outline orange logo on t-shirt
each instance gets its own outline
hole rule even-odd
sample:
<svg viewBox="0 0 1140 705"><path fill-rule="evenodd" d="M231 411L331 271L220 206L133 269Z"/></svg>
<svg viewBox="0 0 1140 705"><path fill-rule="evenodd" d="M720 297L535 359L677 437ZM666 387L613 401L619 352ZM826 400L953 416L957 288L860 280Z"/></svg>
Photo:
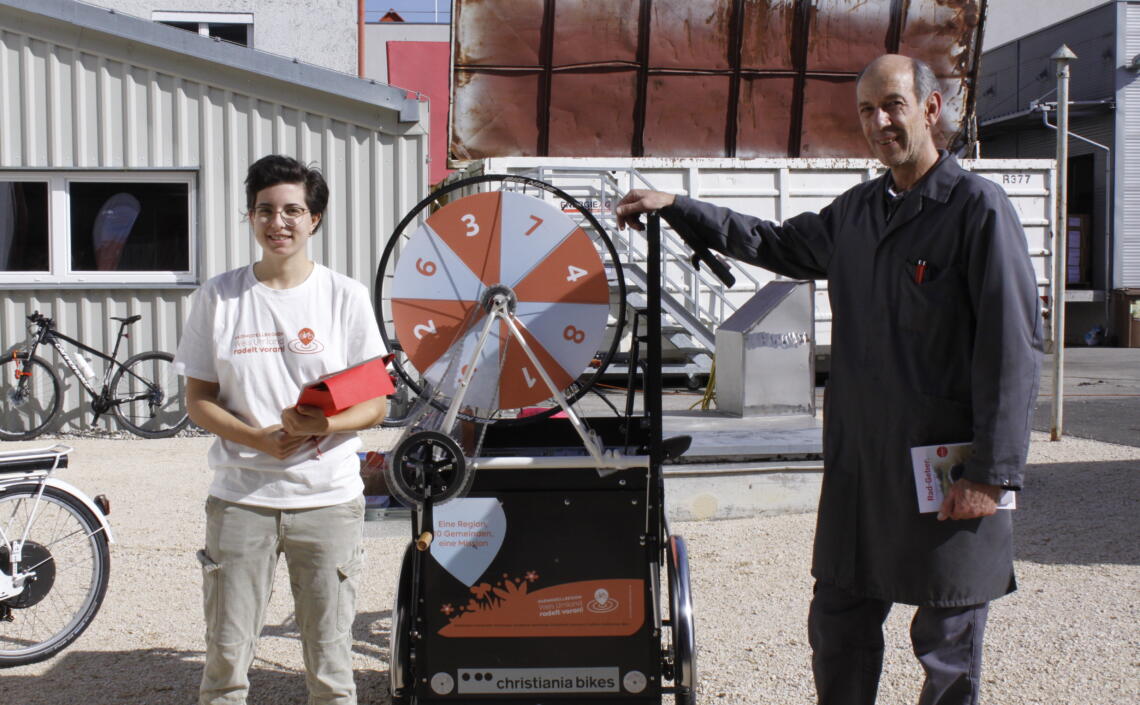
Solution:
<svg viewBox="0 0 1140 705"><path fill-rule="evenodd" d="M316 333L310 328L306 327L299 330L296 338L289 342L288 347L290 351L301 354L313 354L321 352L324 348L323 344L316 340Z"/></svg>

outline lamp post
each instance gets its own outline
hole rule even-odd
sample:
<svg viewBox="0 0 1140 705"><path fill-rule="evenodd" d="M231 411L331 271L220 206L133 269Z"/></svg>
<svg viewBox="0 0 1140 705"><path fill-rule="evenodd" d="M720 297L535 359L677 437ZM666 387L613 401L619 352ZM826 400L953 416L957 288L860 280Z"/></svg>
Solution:
<svg viewBox="0 0 1140 705"><path fill-rule="evenodd" d="M1064 44L1049 57L1056 67L1057 89L1057 130L1056 159L1057 163L1056 216L1053 243L1053 292L1052 309L1054 351L1053 388L1053 410L1051 428L1051 441L1059 441L1063 434L1063 376L1067 263L1067 181L1070 63L1077 58L1076 54Z"/></svg>

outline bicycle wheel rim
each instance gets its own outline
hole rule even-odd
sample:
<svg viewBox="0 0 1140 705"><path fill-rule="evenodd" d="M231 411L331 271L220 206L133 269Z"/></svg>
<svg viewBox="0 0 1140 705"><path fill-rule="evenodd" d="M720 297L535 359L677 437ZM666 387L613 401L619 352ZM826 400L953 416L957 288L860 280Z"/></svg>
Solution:
<svg viewBox="0 0 1140 705"><path fill-rule="evenodd" d="M134 434L146 438L162 438L173 436L186 426L189 419L185 399L185 378L176 374L173 365L173 356L164 352L146 352L129 358L116 374L111 385L112 402L115 415L121 425Z"/></svg>
<svg viewBox="0 0 1140 705"><path fill-rule="evenodd" d="M38 485L28 484L14 487L0 495L0 528L9 542L23 535L33 508L37 514L26 539L50 551L55 575L50 590L31 606L11 609L12 621L0 621L0 667L35 663L51 657L78 638L88 626L100 607L105 594L109 575L109 553L106 539L98 522L85 507L69 494L52 487L45 488L37 508L35 498ZM3 571L10 570L7 545L0 547L4 560ZM19 600L18 596L7 601L8 605Z"/></svg>
<svg viewBox="0 0 1140 705"><path fill-rule="evenodd" d="M580 227L590 230L590 237L600 249L607 266L612 268L615 290L611 297L611 308L615 320L607 326L610 340L600 354L592 371L578 376L561 391L570 404L585 396L600 378L615 355L620 344L625 323L626 289L619 258L606 230L586 207L575 198L558 187L525 176L502 174L485 174L460 180L439 188L421 201L399 223L387 243L377 270L374 289L374 308L381 334L387 349L402 352L403 348L393 330L391 303L387 295L391 288L392 270L401 245L413 234L420 215L446 204L452 195L474 187L489 186L520 188L525 192L531 190L555 196L565 203L564 211L574 213ZM483 416L460 411L458 418L479 423L497 423L505 425L528 424L559 412L561 407L550 405L543 412L527 416ZM409 361L397 355L392 366L411 391L418 396L426 390L421 370L411 371ZM446 411L449 399L432 398L427 401L437 410Z"/></svg>
<svg viewBox="0 0 1140 705"><path fill-rule="evenodd" d="M25 440L34 438L44 432L58 412L60 403L58 378L48 364L40 358L8 357L0 362L0 440ZM30 376L17 378L17 372L30 372ZM23 368L26 362L30 365L30 369ZM19 386L21 378L24 384Z"/></svg>

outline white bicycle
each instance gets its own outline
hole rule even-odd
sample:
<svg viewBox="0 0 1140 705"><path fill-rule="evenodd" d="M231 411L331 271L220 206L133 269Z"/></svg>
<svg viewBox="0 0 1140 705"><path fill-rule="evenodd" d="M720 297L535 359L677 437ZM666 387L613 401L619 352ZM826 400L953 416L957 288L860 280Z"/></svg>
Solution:
<svg viewBox="0 0 1140 705"><path fill-rule="evenodd" d="M113 540L107 517L110 505L103 494L92 499L72 485L52 476L55 470L66 466L71 447L59 445L53 447L0 453L0 669L47 660L73 642L87 628L99 610L109 582L109 545Z"/></svg>

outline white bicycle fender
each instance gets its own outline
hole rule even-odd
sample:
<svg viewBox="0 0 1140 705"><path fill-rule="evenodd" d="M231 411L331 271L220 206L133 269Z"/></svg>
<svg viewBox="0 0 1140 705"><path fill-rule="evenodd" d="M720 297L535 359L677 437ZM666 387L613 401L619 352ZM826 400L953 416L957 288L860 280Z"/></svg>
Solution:
<svg viewBox="0 0 1140 705"><path fill-rule="evenodd" d="M59 479L50 477L43 481L48 486L54 487L73 496L87 507L100 524L109 543L114 543L114 539L108 519L94 502L83 492L71 484Z"/></svg>

